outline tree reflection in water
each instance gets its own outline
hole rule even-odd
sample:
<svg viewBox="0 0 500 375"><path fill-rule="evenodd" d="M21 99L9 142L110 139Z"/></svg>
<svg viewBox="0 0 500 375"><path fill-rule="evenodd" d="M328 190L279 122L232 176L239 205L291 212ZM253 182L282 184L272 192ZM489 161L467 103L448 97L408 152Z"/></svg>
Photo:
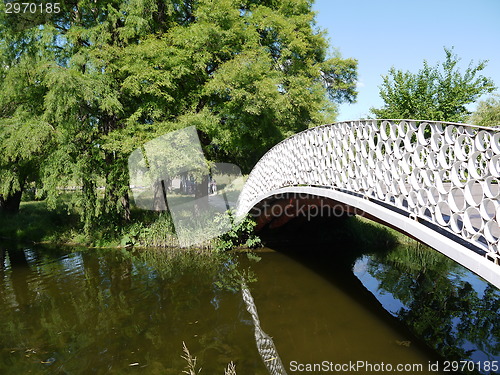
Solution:
<svg viewBox="0 0 500 375"><path fill-rule="evenodd" d="M399 306L391 312L413 331L416 336L421 338L447 360L462 360L487 361L500 360L500 293L498 289L438 252L421 245L399 246L384 254L376 254L363 258L368 272L373 278L362 280L369 289L379 297L388 293L399 302Z"/></svg>

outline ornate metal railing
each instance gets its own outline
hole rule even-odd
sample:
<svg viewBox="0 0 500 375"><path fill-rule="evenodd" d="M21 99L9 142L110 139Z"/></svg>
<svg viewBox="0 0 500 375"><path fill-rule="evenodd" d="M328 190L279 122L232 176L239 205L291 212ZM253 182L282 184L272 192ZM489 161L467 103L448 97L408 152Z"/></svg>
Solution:
<svg viewBox="0 0 500 375"><path fill-rule="evenodd" d="M413 120L365 120L334 123L306 130L283 141L266 153L253 169L240 196L237 214L244 215L269 192L292 186L309 186L333 189L360 196L385 206L435 229L498 263L500 252L499 238L500 204L500 132L494 129L454 123Z"/></svg>

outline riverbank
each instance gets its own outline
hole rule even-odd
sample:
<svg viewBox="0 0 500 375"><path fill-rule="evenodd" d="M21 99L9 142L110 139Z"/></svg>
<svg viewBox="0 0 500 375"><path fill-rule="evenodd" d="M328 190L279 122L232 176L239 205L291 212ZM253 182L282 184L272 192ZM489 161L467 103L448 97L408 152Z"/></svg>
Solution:
<svg viewBox="0 0 500 375"><path fill-rule="evenodd" d="M17 214L0 214L0 238L29 243L39 243L93 247L120 248L129 247L168 248L176 248L180 247L175 233L175 229L170 215L166 212L159 212L136 210L132 211L130 221L118 223L106 217L100 218L97 223L89 233L85 233L83 224L79 219L78 212L62 201L54 208L49 208L46 201L30 201L21 203L20 209ZM216 238L195 246L199 248L213 250L227 250L242 246L252 248L262 245L259 238L253 234L254 222L248 218L235 226L229 231Z"/></svg>
<svg viewBox="0 0 500 375"><path fill-rule="evenodd" d="M131 220L117 225L103 218L91 233L85 234L77 212L63 202L50 209L45 201L29 201L22 203L18 214L12 215L4 214L0 216L0 238L30 243L39 243L93 247L121 248L125 247L174 248L179 247L171 217L165 212L132 211ZM296 220L281 229L260 233L268 245L284 242L295 241L312 236L320 241L327 242L342 240L348 242L355 242L363 246L373 246L387 249L400 244L418 243L416 241L397 231L358 216L355 218L341 219L334 221L327 219L317 221L311 225ZM233 227L231 231L198 246L198 248L228 250L241 246L254 248L262 245L260 237L253 234L254 222L249 219ZM289 236L300 232L308 235L293 236Z"/></svg>

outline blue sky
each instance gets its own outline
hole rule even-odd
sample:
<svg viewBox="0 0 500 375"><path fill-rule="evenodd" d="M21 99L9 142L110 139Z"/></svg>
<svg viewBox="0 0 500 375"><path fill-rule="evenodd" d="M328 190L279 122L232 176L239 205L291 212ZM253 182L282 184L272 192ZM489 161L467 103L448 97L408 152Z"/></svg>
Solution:
<svg viewBox="0 0 500 375"><path fill-rule="evenodd" d="M417 72L422 66L424 58L432 65L444 60L445 55L443 47L454 47L454 51L461 59L461 71L465 70L470 61L490 60L482 74L493 79L496 86L500 86L500 0L325 0L316 0L313 8L317 13L317 26L326 31L332 47L338 50L343 57L350 57L358 59L358 99L356 104L344 104L340 106L339 121L358 119L367 115L370 107L381 107L383 103L379 96L379 87L382 82L381 75L385 75L392 66L399 69ZM500 93L500 88L495 92Z"/></svg>

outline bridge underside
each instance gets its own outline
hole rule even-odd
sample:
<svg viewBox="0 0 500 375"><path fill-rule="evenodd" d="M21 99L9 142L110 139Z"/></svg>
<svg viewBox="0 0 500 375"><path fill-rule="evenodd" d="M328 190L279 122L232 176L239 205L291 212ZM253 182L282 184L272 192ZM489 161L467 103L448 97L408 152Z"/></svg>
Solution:
<svg viewBox="0 0 500 375"><path fill-rule="evenodd" d="M265 228L271 229L275 229L283 226L294 219L301 218L310 221L319 218L334 218L349 217L357 215L386 226L417 240L412 235L389 223L360 209L324 196L319 196L300 193L286 193L271 196L258 203L250 212L256 222L255 232L259 232Z"/></svg>
<svg viewBox="0 0 500 375"><path fill-rule="evenodd" d="M347 215L358 215L390 227L431 247L466 267L500 289L500 275L497 271L499 266L485 257L486 252L439 228L434 224L408 214L382 202L355 194L329 188L304 186L292 186L272 191L254 200L252 208L250 212L257 222L257 231L265 227L274 228L282 226L294 218L301 217L308 219L319 217L339 217Z"/></svg>

